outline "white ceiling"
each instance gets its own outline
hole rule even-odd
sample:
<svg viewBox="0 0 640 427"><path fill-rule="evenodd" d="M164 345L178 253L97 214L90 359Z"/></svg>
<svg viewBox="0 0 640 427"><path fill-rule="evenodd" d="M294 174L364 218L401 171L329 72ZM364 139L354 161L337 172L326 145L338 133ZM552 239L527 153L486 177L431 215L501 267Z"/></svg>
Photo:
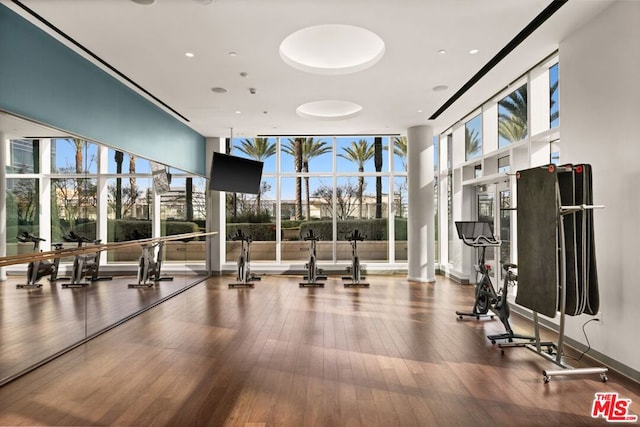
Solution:
<svg viewBox="0 0 640 427"><path fill-rule="evenodd" d="M234 136L313 134L404 134L409 126L430 124L436 133L445 130L556 49L561 40L609 4L609 0L572 0L434 121L427 119L549 4L550 0L216 0L209 4L201 0L157 0L147 7L128 0L20 0L27 6L189 120L188 125L205 136L229 136L232 128ZM385 43L385 55L370 69L347 75L315 75L289 67L280 57L279 46L287 36L303 28L320 24L344 24L362 27L377 34ZM321 100L344 100L362 105L361 114L345 120L322 121L298 116L295 109L302 104ZM10 0L0 0L4 4L43 27ZM224 94L211 92L212 87L224 87L229 91ZM439 84L448 86L446 91L433 91ZM195 53L193 58L186 58L185 52ZM478 49L479 53L471 56L470 49ZM437 54L443 48L447 54Z"/></svg>

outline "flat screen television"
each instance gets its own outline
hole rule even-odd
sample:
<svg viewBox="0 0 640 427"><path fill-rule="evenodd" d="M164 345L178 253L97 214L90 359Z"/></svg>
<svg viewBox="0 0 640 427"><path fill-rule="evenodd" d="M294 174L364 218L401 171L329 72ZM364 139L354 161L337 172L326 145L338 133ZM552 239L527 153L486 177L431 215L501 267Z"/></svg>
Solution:
<svg viewBox="0 0 640 427"><path fill-rule="evenodd" d="M210 175L209 188L211 190L241 193L259 194L263 168L263 162L230 155L217 152L214 152L212 162Z"/></svg>

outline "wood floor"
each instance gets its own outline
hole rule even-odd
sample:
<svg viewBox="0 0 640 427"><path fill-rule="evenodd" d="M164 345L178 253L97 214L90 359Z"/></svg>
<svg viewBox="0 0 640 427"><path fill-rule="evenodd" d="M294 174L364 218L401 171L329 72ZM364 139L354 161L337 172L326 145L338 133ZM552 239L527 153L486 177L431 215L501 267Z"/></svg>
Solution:
<svg viewBox="0 0 640 427"><path fill-rule="evenodd" d="M640 407L640 386L610 372L608 383L602 383L597 375L553 378L549 384L542 384L542 369L556 369L554 364L526 349L508 349L504 355L486 339L485 334L504 332L498 320L458 320L454 310L471 308L473 287L454 284L440 277L435 284L408 283L405 278L389 276L368 277L371 288L344 288L339 278L329 278L324 288L298 288L299 276L266 276L252 289L228 289L229 277L212 278L198 285L0 389L0 425L231 426L555 426L606 425L604 418L590 418L595 392L617 392L621 398L632 399L631 412L638 415ZM513 325L517 332L530 333L531 324L513 315Z"/></svg>

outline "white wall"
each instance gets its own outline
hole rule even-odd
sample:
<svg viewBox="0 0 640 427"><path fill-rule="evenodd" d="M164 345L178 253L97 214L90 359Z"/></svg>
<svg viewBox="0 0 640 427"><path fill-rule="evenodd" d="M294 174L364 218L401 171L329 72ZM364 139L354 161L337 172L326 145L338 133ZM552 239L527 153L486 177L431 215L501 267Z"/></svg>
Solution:
<svg viewBox="0 0 640 427"><path fill-rule="evenodd" d="M638 280L638 271L640 267L640 40L640 2L619 1L560 43L560 96L561 158L564 163L592 163L594 203L603 204L607 208L595 212L595 234L602 317L602 325L590 324L587 329L592 347L599 352L640 372L640 284ZM590 316L568 317L567 336L584 343L581 326Z"/></svg>

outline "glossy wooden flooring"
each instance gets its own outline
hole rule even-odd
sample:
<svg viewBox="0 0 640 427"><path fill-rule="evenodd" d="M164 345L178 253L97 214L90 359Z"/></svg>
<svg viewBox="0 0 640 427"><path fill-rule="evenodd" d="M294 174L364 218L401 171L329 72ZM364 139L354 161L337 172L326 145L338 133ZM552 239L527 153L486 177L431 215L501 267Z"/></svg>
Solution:
<svg viewBox="0 0 640 427"><path fill-rule="evenodd" d="M615 392L632 401L631 409L636 415L640 406L639 386L611 372L608 383L602 383L597 375L553 378L549 384L543 384L541 371L556 366L527 349L510 349L503 355L484 335L503 331L499 320L458 320L454 310L471 308L473 287L456 285L441 277L436 284L410 283L399 277L368 277L370 289L344 288L339 278L330 278L324 288L298 288L299 277L267 276L252 289L228 289L229 277L213 278L202 283L0 389L0 425L239 426L551 426L607 425L605 419L590 417L595 392ZM529 333L530 323L514 318L515 330Z"/></svg>

